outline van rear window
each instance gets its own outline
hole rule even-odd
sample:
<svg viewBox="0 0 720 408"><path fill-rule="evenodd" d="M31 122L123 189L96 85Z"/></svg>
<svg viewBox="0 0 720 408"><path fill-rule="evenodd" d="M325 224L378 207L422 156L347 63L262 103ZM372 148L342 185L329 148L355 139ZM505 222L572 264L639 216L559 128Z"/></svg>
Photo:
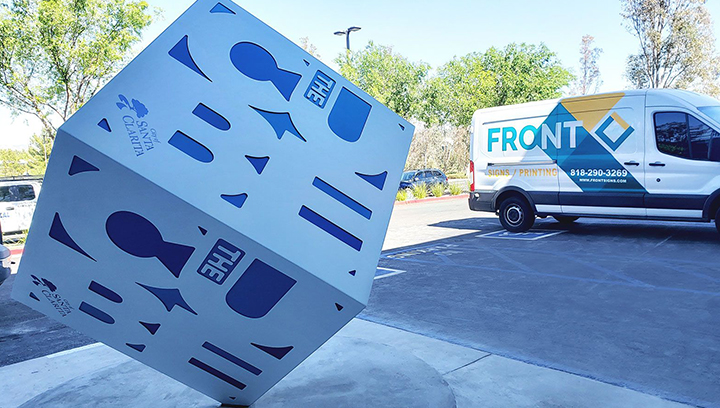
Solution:
<svg viewBox="0 0 720 408"><path fill-rule="evenodd" d="M27 201L34 200L36 196L34 189L31 185L14 185L10 186L4 186L0 187L0 202L10 202Z"/></svg>

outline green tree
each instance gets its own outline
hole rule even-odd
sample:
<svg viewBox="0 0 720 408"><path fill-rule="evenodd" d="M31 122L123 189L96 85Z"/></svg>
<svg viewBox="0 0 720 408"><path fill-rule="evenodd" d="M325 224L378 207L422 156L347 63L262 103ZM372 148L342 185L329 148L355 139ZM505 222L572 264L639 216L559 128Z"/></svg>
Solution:
<svg viewBox="0 0 720 408"><path fill-rule="evenodd" d="M472 53L462 57L456 58L439 68L437 77L429 81L424 91L426 102L423 115L427 122L448 122L458 126L469 126L474 111L481 108L514 104L555 98L561 96L561 89L569 84L574 76L561 65L554 52L550 51L544 44L537 45L517 44L512 43L502 49L493 47L482 53Z"/></svg>
<svg viewBox="0 0 720 408"><path fill-rule="evenodd" d="M29 171L28 162L29 158L27 152L19 150L5 149L0 149L0 176L5 177L26 175Z"/></svg>
<svg viewBox="0 0 720 408"><path fill-rule="evenodd" d="M40 134L36 134L31 137L28 149L28 161L29 173L33 175L44 175L47 165L49 157L53 144L53 135L49 130L43 129Z"/></svg>
<svg viewBox="0 0 720 408"><path fill-rule="evenodd" d="M427 64L411 62L400 54L393 52L391 47L376 45L371 41L365 49L355 52L345 52L336 58L335 62L339 65L341 74L369 94L398 114L406 118L417 117L419 113L422 85L431 67Z"/></svg>
<svg viewBox="0 0 720 408"><path fill-rule="evenodd" d="M716 81L720 72L720 61L717 56L711 18L705 6L705 0L622 0L623 11L621 15L625 18L628 31L638 38L640 47L639 53L628 56L626 74L633 85L639 88L684 88L693 87L714 94L718 93Z"/></svg>
<svg viewBox="0 0 720 408"><path fill-rule="evenodd" d="M139 41L142 32L152 21L146 1L106 0L0 0L0 104L7 106L16 114L24 113L37 117L53 139L56 130L53 121L63 122L93 96L106 81L116 72L126 60L133 44Z"/></svg>

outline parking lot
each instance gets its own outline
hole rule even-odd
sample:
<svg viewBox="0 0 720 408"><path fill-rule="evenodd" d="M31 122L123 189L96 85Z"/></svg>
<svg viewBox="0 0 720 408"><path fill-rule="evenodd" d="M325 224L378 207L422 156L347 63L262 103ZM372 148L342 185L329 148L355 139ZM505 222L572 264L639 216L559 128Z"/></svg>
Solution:
<svg viewBox="0 0 720 408"><path fill-rule="evenodd" d="M469 211L464 199L395 206L368 307L360 318L498 355L697 406L720 408L720 266L714 257L720 246L720 235L711 224L673 223L581 219L574 225L565 228L552 219L539 220L530 234L513 235L505 233L494 215ZM0 343L6 355L0 356L0 366L88 344L94 341L9 299L14 275L0 289ZM521 396L527 391L510 387L511 393ZM600 400L586 406L604 406Z"/></svg>
<svg viewBox="0 0 720 408"><path fill-rule="evenodd" d="M699 406L720 406L720 265L715 257L720 246L720 236L712 224L675 223L581 219L574 225L565 228L552 219L538 220L531 235L507 236L494 216L469 211L465 200L454 200L396 207L368 308L360 316L366 319L508 357Z"/></svg>

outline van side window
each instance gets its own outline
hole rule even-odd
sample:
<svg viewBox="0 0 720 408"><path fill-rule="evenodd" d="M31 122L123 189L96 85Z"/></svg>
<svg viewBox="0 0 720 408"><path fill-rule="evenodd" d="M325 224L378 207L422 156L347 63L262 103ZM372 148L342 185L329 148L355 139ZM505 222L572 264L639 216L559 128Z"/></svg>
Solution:
<svg viewBox="0 0 720 408"><path fill-rule="evenodd" d="M689 134L692 158L698 160L713 160L710 156L711 145L715 144L716 156L720 148L720 133L719 133L694 117L689 115ZM713 159L718 161L718 158Z"/></svg>
<svg viewBox="0 0 720 408"><path fill-rule="evenodd" d="M656 140L658 150L662 153L683 158L690 158L690 152L688 140L688 123L687 114L678 112L663 112L654 114Z"/></svg>
<svg viewBox="0 0 720 408"><path fill-rule="evenodd" d="M7 186L0 187L0 202L10 202L27 201L34 200L36 196L34 189L31 185L13 185Z"/></svg>
<svg viewBox="0 0 720 408"><path fill-rule="evenodd" d="M664 112L655 114L655 129L658 150L663 153L684 158L707 161L720 161L720 133L691 115L679 112Z"/></svg>

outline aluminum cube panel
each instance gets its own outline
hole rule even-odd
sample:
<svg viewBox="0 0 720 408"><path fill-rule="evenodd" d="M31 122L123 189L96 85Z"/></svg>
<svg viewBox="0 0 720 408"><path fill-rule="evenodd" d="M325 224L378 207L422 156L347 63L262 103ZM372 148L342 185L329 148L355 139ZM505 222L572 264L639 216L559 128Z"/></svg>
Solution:
<svg viewBox="0 0 720 408"><path fill-rule="evenodd" d="M230 1L198 1L59 129L12 297L224 403L250 405L327 340L366 306L414 127L311 56Z"/></svg>

